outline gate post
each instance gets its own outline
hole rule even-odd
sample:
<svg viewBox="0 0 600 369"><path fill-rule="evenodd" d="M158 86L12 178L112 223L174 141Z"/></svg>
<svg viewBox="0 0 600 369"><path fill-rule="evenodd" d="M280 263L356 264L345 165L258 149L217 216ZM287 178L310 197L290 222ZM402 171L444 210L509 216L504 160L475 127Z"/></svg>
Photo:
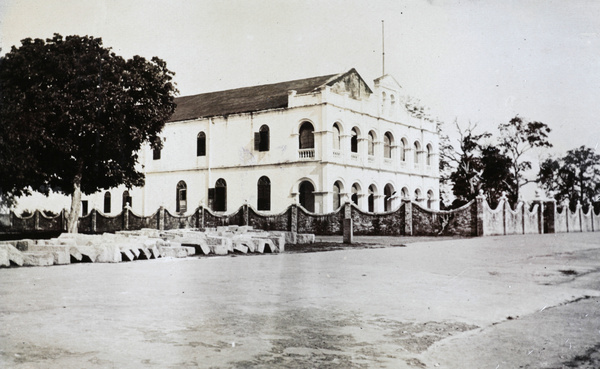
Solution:
<svg viewBox="0 0 600 369"><path fill-rule="evenodd" d="M484 236L484 201L486 201L485 196L483 190L479 189L479 194L476 198L476 207L477 205L476 212L476 218L477 224L476 235L479 236Z"/></svg>
<svg viewBox="0 0 600 369"><path fill-rule="evenodd" d="M411 197L406 197L402 199L402 203L404 204L404 216L405 220L404 225L404 235L412 236L413 234L413 230L412 209L412 202L410 198Z"/></svg>
<svg viewBox="0 0 600 369"><path fill-rule="evenodd" d="M343 232L343 243L348 244L353 244L353 230L352 209L352 205L348 200L344 205L344 209Z"/></svg>

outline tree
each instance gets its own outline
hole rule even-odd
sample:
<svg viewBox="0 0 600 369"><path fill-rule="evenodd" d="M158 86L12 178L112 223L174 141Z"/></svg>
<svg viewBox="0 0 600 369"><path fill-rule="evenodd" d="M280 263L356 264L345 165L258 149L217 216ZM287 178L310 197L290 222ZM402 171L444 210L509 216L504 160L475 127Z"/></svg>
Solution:
<svg viewBox="0 0 600 369"><path fill-rule="evenodd" d="M144 185L144 175L135 168L142 143L149 142L154 149L162 147L158 135L175 109L174 95L177 91L172 81L174 73L168 70L164 61L156 57L149 60L139 56L126 60L102 46L102 39L89 36L61 36L56 33L52 39L23 39L21 47L14 47L0 59L0 194L4 203L13 203L15 196L28 195L32 189L47 195L50 190L72 196L68 221L68 232L76 232L81 193L87 194L124 184L129 188Z"/></svg>
<svg viewBox="0 0 600 369"><path fill-rule="evenodd" d="M534 181L525 178L523 173L532 168L532 162L526 159L526 153L535 148L547 147L552 147L552 144L546 139L551 130L546 124L537 121L529 122L524 121L521 117L516 116L507 123L499 125L500 136L499 145L502 149L502 153L512 160L512 164L510 168L511 186L509 193L509 197L514 202L518 201L520 188L526 184Z"/></svg>
<svg viewBox="0 0 600 369"><path fill-rule="evenodd" d="M596 154L593 149L582 146L576 149L569 150L566 155L562 158L557 159L549 157L541 163L537 178L537 181L549 194L552 193L557 201L562 201L568 197L570 200L570 206L573 208L578 201L586 207L600 195L600 155Z"/></svg>
<svg viewBox="0 0 600 369"><path fill-rule="evenodd" d="M447 140L440 150L440 157L447 162L450 167L455 169L450 172L449 178L453 185L453 193L456 198L453 203L453 207L459 206L464 204L476 197L480 188L480 177L483 167L480 156L481 144L482 139L488 138L492 135L486 132L481 134L476 134L475 132L477 125L470 124L465 130L461 129L457 121L454 121L459 135L456 148Z"/></svg>
<svg viewBox="0 0 600 369"><path fill-rule="evenodd" d="M481 188L486 195L488 203L495 207L498 203L503 191L509 193L511 188L514 188L514 183L509 171L513 164L511 158L503 154L499 148L494 146L489 145L481 149L481 162L482 170L480 176L480 180Z"/></svg>

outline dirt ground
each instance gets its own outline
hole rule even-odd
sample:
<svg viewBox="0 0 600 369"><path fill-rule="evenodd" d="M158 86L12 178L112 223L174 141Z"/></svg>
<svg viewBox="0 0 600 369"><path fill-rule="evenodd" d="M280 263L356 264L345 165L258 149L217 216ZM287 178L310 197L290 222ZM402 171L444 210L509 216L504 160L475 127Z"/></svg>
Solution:
<svg viewBox="0 0 600 369"><path fill-rule="evenodd" d="M357 237L357 246L342 246L338 237L323 237L315 248L289 247L284 254L148 260L116 264L79 264L49 267L0 269L0 368L436 368L600 368L600 233L580 233L455 239Z"/></svg>

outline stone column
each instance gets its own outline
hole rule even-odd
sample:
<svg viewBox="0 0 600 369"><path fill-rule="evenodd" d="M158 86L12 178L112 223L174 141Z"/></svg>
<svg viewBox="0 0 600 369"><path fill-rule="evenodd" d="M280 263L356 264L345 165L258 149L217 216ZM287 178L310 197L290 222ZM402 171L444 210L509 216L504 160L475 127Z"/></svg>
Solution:
<svg viewBox="0 0 600 369"><path fill-rule="evenodd" d="M413 234L413 230L412 207L412 202L410 198L411 197L406 197L402 199L402 203L404 204L404 234L410 236L414 235Z"/></svg>
<svg viewBox="0 0 600 369"><path fill-rule="evenodd" d="M129 208L129 203L126 203L126 205L123 209L123 226L124 230L128 230L129 228L129 212L130 206Z"/></svg>
<svg viewBox="0 0 600 369"><path fill-rule="evenodd" d="M40 230L40 211L36 209L34 213L34 230Z"/></svg>
<svg viewBox="0 0 600 369"><path fill-rule="evenodd" d="M344 209L343 232L343 243L348 244L353 244L353 230L352 209L352 205L348 200L344 205Z"/></svg>
<svg viewBox="0 0 600 369"><path fill-rule="evenodd" d="M96 232L97 228L97 212L95 208L91 210L91 230L94 234Z"/></svg>
<svg viewBox="0 0 600 369"><path fill-rule="evenodd" d="M484 201L486 201L485 196L483 192L483 190L479 190L479 194L476 198L476 203L477 207L476 212L476 235L479 236L484 236Z"/></svg>
<svg viewBox="0 0 600 369"><path fill-rule="evenodd" d="M164 207L161 205L158 212L158 221L157 219L158 225L158 230L163 231L165 228L164 220L165 212Z"/></svg>
<svg viewBox="0 0 600 369"><path fill-rule="evenodd" d="M502 194L499 200L500 200L498 206L502 206L503 224L503 234L506 235L507 233L507 215L508 199L506 195L506 191L502 191Z"/></svg>

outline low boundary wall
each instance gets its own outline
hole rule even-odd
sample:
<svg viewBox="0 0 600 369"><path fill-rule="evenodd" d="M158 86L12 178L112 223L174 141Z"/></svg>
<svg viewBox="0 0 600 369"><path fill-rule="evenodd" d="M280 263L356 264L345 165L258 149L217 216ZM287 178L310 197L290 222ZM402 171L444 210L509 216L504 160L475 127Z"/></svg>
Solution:
<svg viewBox="0 0 600 369"><path fill-rule="evenodd" d="M109 216L95 209L88 214L79 218L79 233L100 233L147 228L162 230L188 228L209 228L231 225L250 225L257 229L298 233L312 233L318 235L342 235L346 238L345 225L352 235L421 236L476 236L568 232L589 232L600 231L600 215L595 213L592 207L585 213L579 203L574 211L569 210L568 201L557 206L556 201L538 198L529 203L520 202L513 209L504 195L495 210L489 206L484 195L480 194L476 199L457 209L446 211L426 209L409 200L404 200L396 210L382 213L365 212L352 203L346 203L334 212L326 214L311 213L296 203L278 214L263 213L246 204L229 214L217 213L200 205L192 214L173 214L161 207L153 215L143 216L133 213L129 207L124 208L119 215ZM53 218L37 210L29 217L22 217L12 212L0 215L0 232L5 234L61 232L66 231L66 209Z"/></svg>

